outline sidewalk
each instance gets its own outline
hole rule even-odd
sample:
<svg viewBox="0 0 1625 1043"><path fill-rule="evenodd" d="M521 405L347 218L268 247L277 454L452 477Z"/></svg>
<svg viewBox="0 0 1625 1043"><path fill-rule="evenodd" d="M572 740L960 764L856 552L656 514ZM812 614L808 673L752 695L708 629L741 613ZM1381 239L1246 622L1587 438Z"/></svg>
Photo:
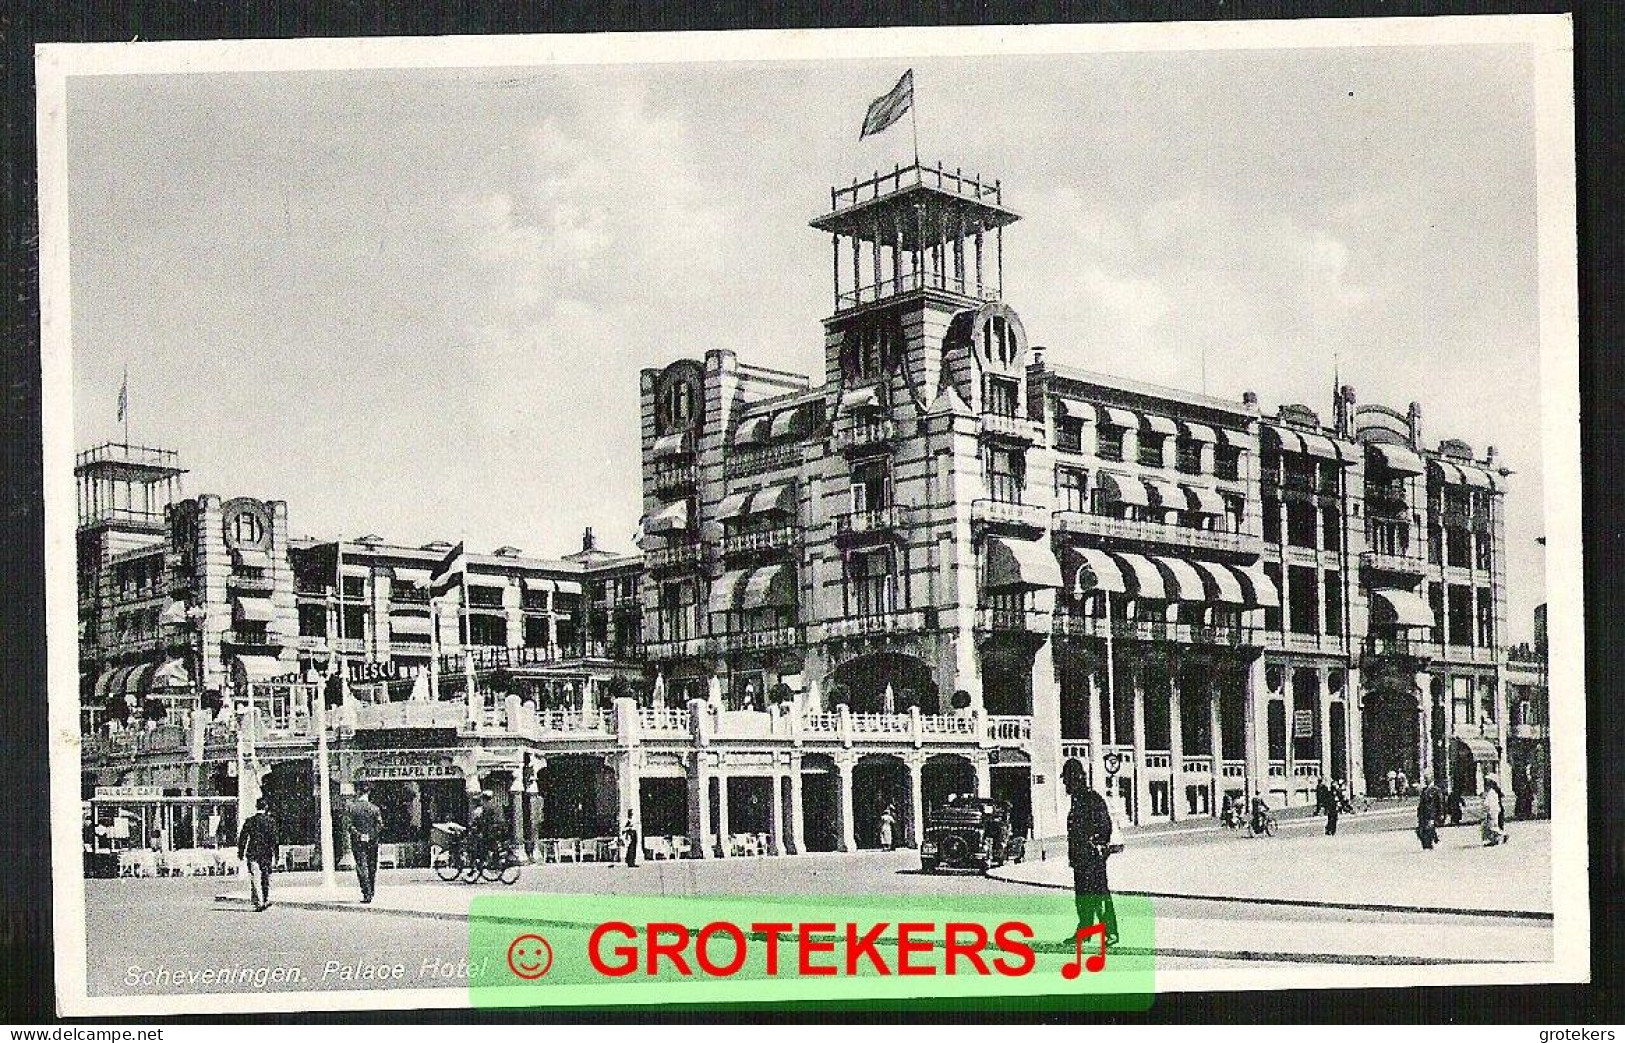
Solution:
<svg viewBox="0 0 1625 1043"><path fill-rule="evenodd" d="M1286 822L1277 838L1250 838L1237 833L1215 836L1190 831L1189 839L1160 837L1154 844L1130 833L1125 851L1110 860L1110 879L1114 890L1163 897L1196 897L1243 902L1446 912L1548 919L1553 909L1549 820L1509 823L1511 842L1494 848L1482 847L1476 826L1443 828L1438 848L1424 852L1409 828L1324 836L1319 818L1294 826ZM991 871L990 876L1017 883L1070 889L1071 871L1060 852L1044 848L1037 859Z"/></svg>

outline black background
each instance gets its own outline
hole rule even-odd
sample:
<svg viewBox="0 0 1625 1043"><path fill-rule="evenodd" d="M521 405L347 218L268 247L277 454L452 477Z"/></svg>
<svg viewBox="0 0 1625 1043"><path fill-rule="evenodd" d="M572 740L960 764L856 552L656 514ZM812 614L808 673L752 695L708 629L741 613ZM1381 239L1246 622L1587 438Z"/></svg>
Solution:
<svg viewBox="0 0 1625 1043"><path fill-rule="evenodd" d="M1142 21L1572 12L1575 18L1579 202L1582 431L1593 985L1163 995L1147 1015L1077 1015L1107 1021L1531 1023L1554 1027L1625 1022L1620 908L1625 875L1625 715L1619 711L1621 569L1621 462L1625 455L1621 240L1625 129L1621 125L1625 3L1266 3L706 3L296 3L198 2L0 4L0 60L3 64L4 105L0 136L0 216L5 266L0 303L1 422L0 637L0 1023L42 1022L54 1019L44 626L35 117L32 45L37 42L607 31L651 31L1056 22ZM1056 1013L935 1003L847 1008L812 1006L774 1013L748 1009L540 1013L535 1020L996 1020L1061 1020ZM373 1021L366 1013L265 1016L264 1021ZM406 1016L429 1021L491 1021L476 1011L428 1011Z"/></svg>

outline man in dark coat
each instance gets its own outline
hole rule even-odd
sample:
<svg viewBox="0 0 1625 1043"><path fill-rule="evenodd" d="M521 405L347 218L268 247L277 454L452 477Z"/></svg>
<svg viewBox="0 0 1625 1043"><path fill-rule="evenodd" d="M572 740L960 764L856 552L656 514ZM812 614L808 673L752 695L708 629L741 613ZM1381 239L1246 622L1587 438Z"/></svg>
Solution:
<svg viewBox="0 0 1625 1043"><path fill-rule="evenodd" d="M363 904L371 904L376 888L379 841L383 826L381 812L371 801L367 788L363 785L348 810L349 837Z"/></svg>
<svg viewBox="0 0 1625 1043"><path fill-rule="evenodd" d="M1332 801L1331 792L1324 777L1319 777L1317 781L1316 792L1316 809L1318 813L1329 815L1328 808Z"/></svg>
<svg viewBox="0 0 1625 1043"><path fill-rule="evenodd" d="M1106 945L1115 945L1118 940L1118 929L1108 881L1107 864L1113 829L1112 817L1105 798L1087 785L1082 763L1072 758L1063 766L1062 781L1072 800L1067 822L1069 863L1073 867L1075 900L1080 930L1102 922L1106 927Z"/></svg>
<svg viewBox="0 0 1625 1043"><path fill-rule="evenodd" d="M1439 825L1444 815L1444 801L1443 794L1433 782L1429 781L1420 792L1417 808L1417 833L1424 850L1431 850L1437 842Z"/></svg>
<svg viewBox="0 0 1625 1043"><path fill-rule="evenodd" d="M256 811L242 824L238 844L238 857L245 863L250 880L251 896L256 911L262 911L270 905L270 872L279 852L279 841L275 822L269 814L265 798L256 800Z"/></svg>
<svg viewBox="0 0 1625 1043"><path fill-rule="evenodd" d="M1322 782L1326 790L1325 804L1324 809L1326 818L1325 835L1330 836L1336 836L1340 812L1339 796L1336 790Z"/></svg>

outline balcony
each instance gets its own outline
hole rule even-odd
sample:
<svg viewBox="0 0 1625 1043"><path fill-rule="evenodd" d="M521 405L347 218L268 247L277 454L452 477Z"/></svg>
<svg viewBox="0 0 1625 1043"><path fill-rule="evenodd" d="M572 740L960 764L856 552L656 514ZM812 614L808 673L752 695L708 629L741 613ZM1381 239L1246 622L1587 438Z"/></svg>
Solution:
<svg viewBox="0 0 1625 1043"><path fill-rule="evenodd" d="M972 502L972 522L979 525L1003 528L1012 528L1027 531L1044 531L1048 526L1050 510L1045 506L993 499L977 499Z"/></svg>
<svg viewBox="0 0 1625 1043"><path fill-rule="evenodd" d="M1366 638L1365 657L1419 660L1415 667L1418 669L1432 658L1436 646L1426 641L1413 641L1403 637L1373 636Z"/></svg>
<svg viewBox="0 0 1625 1043"><path fill-rule="evenodd" d="M230 590L254 593L272 593L275 588L275 582L273 578L268 576L253 576L232 573L227 578L227 586Z"/></svg>
<svg viewBox="0 0 1625 1043"><path fill-rule="evenodd" d="M1213 758L1208 755L1182 755L1181 760L1181 773L1188 775L1211 775L1213 771Z"/></svg>
<svg viewBox="0 0 1625 1043"><path fill-rule="evenodd" d="M672 571L685 571L698 568L703 559L703 548L699 541L691 539L665 547L650 550L645 553L646 566L651 572Z"/></svg>
<svg viewBox="0 0 1625 1043"><path fill-rule="evenodd" d="M1361 553L1360 562L1362 571L1375 571L1414 576L1419 576L1428 570L1426 562L1419 548L1415 553L1391 554L1368 550Z"/></svg>
<svg viewBox="0 0 1625 1043"><path fill-rule="evenodd" d="M898 424L889 418L858 418L850 425L839 430L835 437L837 450L844 453L861 452L889 447L899 437Z"/></svg>
<svg viewBox="0 0 1625 1043"><path fill-rule="evenodd" d="M653 486L655 494L662 497L689 493L695 488L698 478L698 466L692 461L661 462L655 466L653 474Z"/></svg>
<svg viewBox="0 0 1625 1043"><path fill-rule="evenodd" d="M984 607L976 609L975 626L977 630L992 632L1012 632L1048 635L1053 628L1053 613L1025 608L1001 607Z"/></svg>
<svg viewBox="0 0 1625 1043"><path fill-rule="evenodd" d="M998 299L998 291L995 285L977 285L974 280L950 275L938 277L933 273L922 274L911 271L897 273L896 278L884 279L880 282L861 285L854 289L841 291L836 297L836 312L842 313L896 297L923 290L940 289L960 296L991 301Z"/></svg>
<svg viewBox="0 0 1625 1043"><path fill-rule="evenodd" d="M729 478L740 477L764 472L799 468L802 461L802 443L793 443L774 446L734 450L724 462L724 477Z"/></svg>
<svg viewBox="0 0 1625 1043"><path fill-rule="evenodd" d="M465 725L468 713L466 703L459 701L437 702L354 703L356 730L403 729L462 729Z"/></svg>
<svg viewBox="0 0 1625 1043"><path fill-rule="evenodd" d="M761 630L735 632L711 636L713 641L722 652L746 652L791 647L800 644L802 640L801 628L797 626L788 626Z"/></svg>
<svg viewBox="0 0 1625 1043"><path fill-rule="evenodd" d="M677 708L656 708L644 707L637 710L640 730L646 735L661 736L687 736L690 732L692 724L690 710Z"/></svg>
<svg viewBox="0 0 1625 1043"><path fill-rule="evenodd" d="M283 642L279 634L262 631L245 631L232 629L222 632L221 639L224 644L246 648L280 648Z"/></svg>
<svg viewBox="0 0 1625 1043"><path fill-rule="evenodd" d="M1112 620L1109 627L1105 618L1073 614L1057 615L1057 630L1067 636L1105 638L1109 632L1112 639L1184 643L1220 647L1258 646L1262 643L1265 634L1257 628L1238 625L1207 626L1150 620Z"/></svg>
<svg viewBox="0 0 1625 1043"><path fill-rule="evenodd" d="M989 742L1024 744L1031 741L1032 719L1031 715L998 715L986 717L986 737Z"/></svg>
<svg viewBox="0 0 1625 1043"><path fill-rule="evenodd" d="M909 508L896 504L887 506L835 515L836 541L847 543L857 543L891 538L908 525L911 516Z"/></svg>
<svg viewBox="0 0 1625 1043"><path fill-rule="evenodd" d="M1225 759L1222 763L1222 778L1229 780L1243 780L1246 776L1246 764L1244 759Z"/></svg>
<svg viewBox="0 0 1625 1043"><path fill-rule="evenodd" d="M791 551L799 544L801 531L798 525L784 525L768 529L725 536L721 543L720 549L724 557L730 557Z"/></svg>
<svg viewBox="0 0 1625 1043"><path fill-rule="evenodd" d="M924 614L922 610L913 610L842 618L827 621L824 625L825 639L841 639L865 636L922 631L925 625Z"/></svg>
<svg viewBox="0 0 1625 1043"><path fill-rule="evenodd" d="M983 413L980 418L979 434L983 439L1021 445L1030 445L1042 440L1043 429L1041 422L1022 417L1009 416L995 413Z"/></svg>
<svg viewBox="0 0 1625 1043"><path fill-rule="evenodd" d="M653 661L659 661L689 658L703 658L715 655L715 641L709 637L690 637L686 638L666 639L645 642L643 648L645 657Z"/></svg>
<svg viewBox="0 0 1625 1043"><path fill-rule="evenodd" d="M1055 512L1054 521L1057 530L1064 533L1132 543L1172 546L1184 549L1229 554L1240 557L1255 558L1262 554L1263 542L1259 536L1242 533L1211 531L1147 521L1132 521L1072 510Z"/></svg>

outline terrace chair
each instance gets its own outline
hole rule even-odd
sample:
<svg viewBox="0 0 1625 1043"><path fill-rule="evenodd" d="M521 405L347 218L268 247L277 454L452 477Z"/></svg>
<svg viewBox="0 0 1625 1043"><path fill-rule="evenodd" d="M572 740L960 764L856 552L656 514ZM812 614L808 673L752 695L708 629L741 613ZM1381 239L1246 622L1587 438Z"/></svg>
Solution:
<svg viewBox="0 0 1625 1043"><path fill-rule="evenodd" d="M578 861L584 862L589 861L598 861L599 848L597 840L583 838L578 841Z"/></svg>
<svg viewBox="0 0 1625 1043"><path fill-rule="evenodd" d="M398 868L400 864L400 845L393 843L381 843L378 849L378 868Z"/></svg>
<svg viewBox="0 0 1625 1043"><path fill-rule="evenodd" d="M616 838L606 838L598 839L598 857L601 862L618 862L622 856L622 841Z"/></svg>
<svg viewBox="0 0 1625 1043"><path fill-rule="evenodd" d="M685 835L675 835L668 838L672 858L679 859L689 857L692 847L689 837Z"/></svg>
<svg viewBox="0 0 1625 1043"><path fill-rule="evenodd" d="M538 841L539 860L544 863L560 862L559 840L550 838L543 838Z"/></svg>
<svg viewBox="0 0 1625 1043"><path fill-rule="evenodd" d="M561 838L557 843L558 862L568 861L580 863L580 853L579 842L573 838Z"/></svg>

